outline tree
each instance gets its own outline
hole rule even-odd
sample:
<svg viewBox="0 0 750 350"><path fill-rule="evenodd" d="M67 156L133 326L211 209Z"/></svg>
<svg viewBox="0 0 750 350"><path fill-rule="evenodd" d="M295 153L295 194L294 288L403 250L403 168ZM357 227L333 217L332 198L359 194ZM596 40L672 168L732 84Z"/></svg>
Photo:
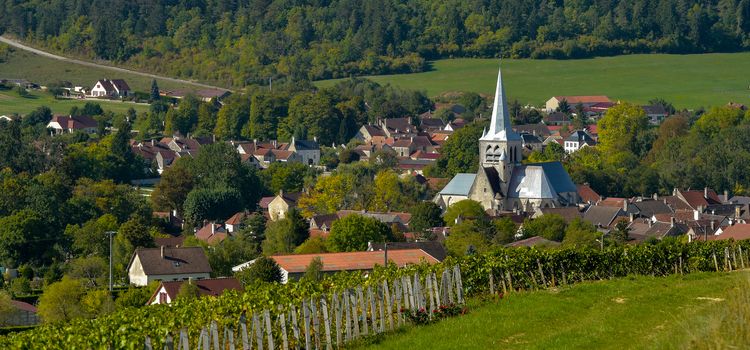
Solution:
<svg viewBox="0 0 750 350"><path fill-rule="evenodd" d="M109 249L109 238L106 232L111 231L117 231L119 225L116 218L110 214L105 214L97 219L93 219L88 221L82 225L68 225L65 229L65 236L72 238L72 244L73 252L78 255L85 256L90 255L103 257L108 255Z"/></svg>
<svg viewBox="0 0 750 350"><path fill-rule="evenodd" d="M476 252L481 253L487 251L491 245L485 234L481 232L483 229L478 226L478 222L471 220L452 226L451 230L451 234L446 238L445 245L450 255L459 257L467 254L467 252Z"/></svg>
<svg viewBox="0 0 750 350"><path fill-rule="evenodd" d="M36 213L29 209L23 209L9 216L0 218L0 259L3 263L11 266L18 265L29 262L36 262L41 263L48 259L51 252L47 247L54 243L57 239L50 235L47 225Z"/></svg>
<svg viewBox="0 0 750 350"><path fill-rule="evenodd" d="M453 133L443 145L441 149L440 156L433 165L426 170L428 176L447 177L451 177L458 173L470 173L476 171L479 163L478 154L479 145L478 141L486 124L475 122L467 125Z"/></svg>
<svg viewBox="0 0 750 350"><path fill-rule="evenodd" d="M291 209L284 219L279 220L269 223L265 232L265 239L262 244L262 250L265 255L270 255L280 253L289 253L293 251L295 247L303 243L309 236L308 225L296 209Z"/></svg>
<svg viewBox="0 0 750 350"><path fill-rule="evenodd" d="M24 116L21 120L21 124L23 127L30 126L38 125L42 125L46 126L52 118L52 112L49 107L44 106L40 106L33 111Z"/></svg>
<svg viewBox="0 0 750 350"><path fill-rule="evenodd" d="M276 261L269 257L262 256L255 260L255 262L246 268L240 271L235 273L235 277L247 288L259 282L282 282L282 274L279 266Z"/></svg>
<svg viewBox="0 0 750 350"><path fill-rule="evenodd" d="M341 219L334 221L327 241L329 249L334 252L360 251L364 251L367 247L368 242L383 242L392 240L392 231L387 225L377 220L377 219L356 214L351 214Z"/></svg>
<svg viewBox="0 0 750 350"><path fill-rule="evenodd" d="M566 226L566 222L562 216L555 214L546 214L548 215L543 215L535 219L525 219L523 226L523 232L525 237L529 237L540 236L547 239L560 242L564 238Z"/></svg>
<svg viewBox="0 0 750 350"><path fill-rule="evenodd" d="M8 320L9 322L10 318L15 311L15 307L12 303L11 296L7 292L0 290L0 326L5 326L9 325Z"/></svg>
<svg viewBox="0 0 750 350"><path fill-rule="evenodd" d="M135 248L145 247L146 248L154 246L154 236L151 231L151 227L145 222L143 218L132 218L121 225L118 231L117 235L125 239Z"/></svg>
<svg viewBox="0 0 750 350"><path fill-rule="evenodd" d="M81 306L80 301L86 293L85 289L81 281L70 277L64 277L62 281L53 283L47 286L39 299L38 312L42 320L47 323L59 323L68 322L74 319L85 317L85 312Z"/></svg>
<svg viewBox="0 0 750 350"><path fill-rule="evenodd" d="M629 224L627 221L621 220L615 226L614 230L611 231L610 235L615 242L619 244L625 244L629 239L629 233L631 229L629 228Z"/></svg>
<svg viewBox="0 0 750 350"><path fill-rule="evenodd" d="M322 261L320 257L316 257L311 260L309 265L307 266L304 274L301 280L307 281L313 283L317 283L322 279L323 275L323 270L324 266Z"/></svg>
<svg viewBox="0 0 750 350"><path fill-rule="evenodd" d="M192 282L192 280L187 281L183 281L175 298L177 300L185 302L189 302L198 298L199 296L199 289L197 285Z"/></svg>
<svg viewBox="0 0 750 350"><path fill-rule="evenodd" d="M193 176L188 168L188 164L180 159L170 167L166 168L162 174L159 182L152 193L151 200L157 210L175 210L179 213L183 213L183 205L188 195L194 187L194 181Z"/></svg>
<svg viewBox="0 0 750 350"><path fill-rule="evenodd" d="M321 237L311 237L306 240L294 250L294 254L307 254L328 253L327 244L325 239Z"/></svg>
<svg viewBox="0 0 750 350"><path fill-rule="evenodd" d="M202 225L204 220L214 220L225 219L243 209L241 196L238 190L228 188L197 188L188 193L183 206L184 218L189 225L194 226Z"/></svg>
<svg viewBox="0 0 750 350"><path fill-rule="evenodd" d="M150 94L149 98L151 102L158 101L160 100L160 92L159 88L155 79L153 79L151 85Z"/></svg>
<svg viewBox="0 0 750 350"><path fill-rule="evenodd" d="M500 245L511 243L515 240L515 236L517 232L518 228L516 224L508 217L504 217L502 218L493 220L492 222L494 230L494 235L492 239L492 243Z"/></svg>
<svg viewBox="0 0 750 350"><path fill-rule="evenodd" d="M466 219L473 220L483 220L487 218L487 215L484 209L480 203L469 199L467 199L455 203L448 207L444 215L444 220L448 226L453 226L457 224L456 219L460 218L459 222Z"/></svg>
<svg viewBox="0 0 750 350"><path fill-rule="evenodd" d="M209 262L212 269L212 275L217 277L222 276L227 276L231 275L232 267L240 263L255 259L259 254L260 248L260 244L253 241L252 237L248 238L238 235L236 236L231 236L224 240L220 243L206 250Z"/></svg>
<svg viewBox="0 0 750 350"><path fill-rule="evenodd" d="M133 285L128 286L127 290L120 292L115 302L118 309L128 307L141 307L146 304L156 289L159 283L155 281L144 287L137 287Z"/></svg>
<svg viewBox="0 0 750 350"><path fill-rule="evenodd" d="M286 192L298 192L302 191L306 177L313 175L311 169L304 164L297 162L274 162L269 165L269 167L260 173L260 178L266 189L275 194L282 190Z"/></svg>
<svg viewBox="0 0 750 350"><path fill-rule="evenodd" d="M353 201L352 196L354 192L356 182L356 178L350 174L340 174L336 173L329 176L319 177L314 187L306 193L302 195L298 202L298 206L301 210L304 216L311 217L316 214L325 214L334 212L340 209L349 207Z"/></svg>
<svg viewBox="0 0 750 350"><path fill-rule="evenodd" d="M410 200L404 196L404 192L401 187L401 182L398 175L390 169L380 171L376 174L373 186L374 197L370 208L375 211L381 211L386 212L390 211L396 207L403 205L403 203Z"/></svg>
<svg viewBox="0 0 750 350"><path fill-rule="evenodd" d="M599 137L597 146L605 154L613 154L619 152L627 152L636 153L636 149L634 149L635 141L640 133L645 132L648 126L648 120L644 110L640 106L628 103L623 103L614 106L608 110L604 117L601 118L598 123Z"/></svg>
<svg viewBox="0 0 750 350"><path fill-rule="evenodd" d="M547 144L541 152L537 151L532 152L528 159L527 159L529 163L545 162L554 161L562 161L565 157L566 154L564 149L558 142L552 142Z"/></svg>
<svg viewBox="0 0 750 350"><path fill-rule="evenodd" d="M597 231L594 225L579 218L575 218L568 226L565 230L565 236L562 242L562 247L581 248L586 247L593 248L597 246L596 240L600 235Z"/></svg>
<svg viewBox="0 0 750 350"><path fill-rule="evenodd" d="M441 216L442 212L441 208L432 202L420 202L412 207L409 212L412 214L409 224L410 229L415 232L422 232L427 229L434 227L441 227L445 224Z"/></svg>
<svg viewBox="0 0 750 350"><path fill-rule="evenodd" d="M101 257L83 257L75 259L70 262L68 276L78 280L87 288L95 288L105 286L108 274L108 266L106 261Z"/></svg>
<svg viewBox="0 0 750 350"><path fill-rule="evenodd" d="M567 99L563 99L559 102L558 106L557 111L561 112L565 114L570 114L571 112L571 108L569 102L568 103Z"/></svg>

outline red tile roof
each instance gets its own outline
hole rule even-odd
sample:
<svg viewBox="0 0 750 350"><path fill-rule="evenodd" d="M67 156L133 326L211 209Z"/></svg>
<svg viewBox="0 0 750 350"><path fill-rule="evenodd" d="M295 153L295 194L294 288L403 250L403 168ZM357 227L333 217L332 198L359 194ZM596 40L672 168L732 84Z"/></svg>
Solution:
<svg viewBox="0 0 750 350"><path fill-rule="evenodd" d="M22 310L28 312L35 313L37 312L37 308L32 305L25 302L15 300L11 300L11 304L17 309Z"/></svg>
<svg viewBox="0 0 750 350"><path fill-rule="evenodd" d="M248 216L248 213L244 212L238 212L225 221L225 224L234 225L239 225L242 221L242 220Z"/></svg>
<svg viewBox="0 0 750 350"><path fill-rule="evenodd" d="M219 296L226 290L233 290L242 291L243 287L237 279L229 277L231 278L200 279L191 281L198 287L199 296ZM157 298L162 285L169 296L171 300L175 299L183 283L189 282L187 281L163 281L153 294L148 303L151 304L155 298Z"/></svg>
<svg viewBox="0 0 750 350"><path fill-rule="evenodd" d="M565 99L569 104L573 105L579 103L585 103L583 104L592 103L609 103L613 102L606 96L600 95L593 95L589 96L554 96L559 101Z"/></svg>
<svg viewBox="0 0 750 350"><path fill-rule="evenodd" d="M312 260L317 257L320 257L323 264L323 271L340 271L363 270L369 270L373 269L375 265L384 265L384 252L375 251L373 252L354 252L319 254L283 255L277 255L271 256L279 265L283 269L291 273L297 273L304 272ZM424 261L431 264L438 263L438 260L420 249L408 249L400 250L388 251L388 259L400 267L410 264L418 264Z"/></svg>
<svg viewBox="0 0 750 350"><path fill-rule="evenodd" d="M726 239L743 240L750 239L750 224L735 224L737 225L730 226L723 230L723 232L719 235L708 236L708 240L728 240Z"/></svg>
<svg viewBox="0 0 750 350"><path fill-rule="evenodd" d="M589 186L584 184L585 185L577 185L578 192L584 202L587 202L596 203L601 200L601 196L597 193Z"/></svg>

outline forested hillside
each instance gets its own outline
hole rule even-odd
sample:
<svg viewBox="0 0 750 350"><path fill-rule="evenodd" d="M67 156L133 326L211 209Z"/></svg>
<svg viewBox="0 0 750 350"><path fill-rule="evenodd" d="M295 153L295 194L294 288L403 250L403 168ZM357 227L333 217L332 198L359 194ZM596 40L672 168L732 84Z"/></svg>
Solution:
<svg viewBox="0 0 750 350"><path fill-rule="evenodd" d="M416 72L426 69L425 60L448 57L497 57L572 58L645 52L685 53L750 50L750 0L580 0L576 1L548 0L412 0L407 2L396 0L357 1L353 0L107 0L94 2L81 0L0 0L0 30L54 50L85 57L112 60L150 71L176 76L193 78L237 87L274 79L321 79L363 74Z"/></svg>

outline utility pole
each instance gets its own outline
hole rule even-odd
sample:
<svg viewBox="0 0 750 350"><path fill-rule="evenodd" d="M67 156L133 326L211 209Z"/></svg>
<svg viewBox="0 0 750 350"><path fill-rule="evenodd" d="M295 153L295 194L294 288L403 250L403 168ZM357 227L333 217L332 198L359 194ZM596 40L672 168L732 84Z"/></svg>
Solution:
<svg viewBox="0 0 750 350"><path fill-rule="evenodd" d="M388 261L388 242L385 242L384 245L384 267L387 267Z"/></svg>
<svg viewBox="0 0 750 350"><path fill-rule="evenodd" d="M109 286L110 296L113 290L113 248L112 250L113 244L113 236L115 233L115 231L106 231L108 232L104 232L109 235Z"/></svg>

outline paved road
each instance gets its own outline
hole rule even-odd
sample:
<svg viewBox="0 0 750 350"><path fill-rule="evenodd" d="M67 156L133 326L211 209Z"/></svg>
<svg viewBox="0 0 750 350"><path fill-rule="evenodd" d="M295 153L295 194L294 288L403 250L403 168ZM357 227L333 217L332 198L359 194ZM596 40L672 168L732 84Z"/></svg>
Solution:
<svg viewBox="0 0 750 350"><path fill-rule="evenodd" d="M167 77L146 73L131 70L122 68L99 64L60 56L37 49L25 45L17 41L0 35L0 41L11 46L42 56L54 59L81 65L98 68L127 73L179 83L190 85L202 88L210 89L229 90L224 88L195 82L186 80Z"/></svg>

